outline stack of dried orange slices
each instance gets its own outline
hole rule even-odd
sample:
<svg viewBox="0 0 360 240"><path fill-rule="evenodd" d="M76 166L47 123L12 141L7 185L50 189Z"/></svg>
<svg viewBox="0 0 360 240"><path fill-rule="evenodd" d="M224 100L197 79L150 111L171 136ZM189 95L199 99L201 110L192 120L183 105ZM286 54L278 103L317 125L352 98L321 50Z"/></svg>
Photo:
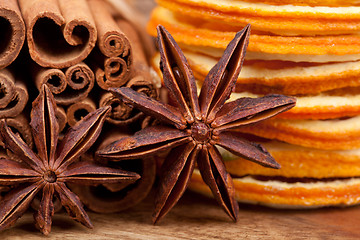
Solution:
<svg viewBox="0 0 360 240"><path fill-rule="evenodd" d="M263 144L281 165L281 170L264 168L223 151L227 169L233 175L237 200L241 202L250 202L277 207L292 208L316 207L334 205L350 205L360 203L360 1L356 0L343 1L339 0L157 0L159 5L154 10L148 26L148 31L155 36L155 27L159 24L163 25L181 46L200 84L209 70L217 61L236 32L242 29L247 23L251 23L252 31L244 65L237 82L236 91L231 97L250 96L256 97L269 93L278 93L297 97L296 107L271 119L252 126L236 129L240 134L245 133L261 137ZM210 191L202 181L199 173L195 170L190 187L196 191L211 195ZM159 59L154 57L154 64L158 65Z"/></svg>

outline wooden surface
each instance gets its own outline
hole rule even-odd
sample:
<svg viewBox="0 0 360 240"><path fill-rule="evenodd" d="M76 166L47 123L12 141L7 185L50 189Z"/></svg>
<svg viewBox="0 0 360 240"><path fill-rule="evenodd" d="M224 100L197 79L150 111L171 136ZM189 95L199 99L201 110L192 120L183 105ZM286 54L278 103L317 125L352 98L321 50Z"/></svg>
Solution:
<svg viewBox="0 0 360 240"><path fill-rule="evenodd" d="M151 225L152 195L137 207L117 214L101 214L89 213L95 229L88 229L67 217L66 213L58 213L54 215L52 231L48 237L43 236L33 225L32 213L28 213L16 223L14 227L0 233L0 239L43 239L60 239L64 240L71 239L151 239L244 239L360 239L360 207L342 208L329 208L313 210L276 210L264 207L240 204L240 218L237 223L233 223L213 200L188 191L171 212L157 225Z"/></svg>

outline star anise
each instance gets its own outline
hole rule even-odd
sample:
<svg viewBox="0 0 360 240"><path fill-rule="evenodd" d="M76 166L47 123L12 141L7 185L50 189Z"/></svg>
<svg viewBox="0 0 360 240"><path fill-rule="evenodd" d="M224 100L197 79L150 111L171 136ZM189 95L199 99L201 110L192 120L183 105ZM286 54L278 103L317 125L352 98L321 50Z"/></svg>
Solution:
<svg viewBox="0 0 360 240"><path fill-rule="evenodd" d="M250 31L250 24L241 31L237 33L234 39L230 42L221 59L211 70L204 81L198 98L196 84L191 70L181 50L172 37L163 26L158 26L158 43L161 56L160 64L163 74L164 83L175 102L173 106L162 103L124 87L110 90L124 101L132 105L163 122L174 126L165 125L151 126L139 131L133 136L122 138L97 152L98 156L115 160L137 158L155 154L162 150L171 149L162 167L160 185L156 200L153 218L154 223L163 217L176 203L184 192L189 182L196 161L204 181L210 188L214 196L231 218L236 222L238 215L238 206L236 202L232 179L226 170L216 144L238 155L267 167L276 168L281 167L261 145L253 143L241 138L229 131L232 128L254 123L268 118L293 107L296 101L293 97L288 97L280 95L269 95L259 98L242 98L225 103L233 90L243 62L248 42Z"/></svg>
<svg viewBox="0 0 360 240"><path fill-rule="evenodd" d="M21 217L28 208L35 196L42 191L42 199L38 210L34 215L36 225L42 233L46 234L50 233L54 211L53 198L57 197L73 219L90 228L92 224L79 198L67 188L66 183L97 185L107 183L116 183L122 181L134 181L140 178L138 174L101 166L91 162L76 161L80 155L89 149L96 140L100 133L106 116L111 107L101 108L89 114L80 122L67 132L62 142L58 144L59 127L55 115L56 106L53 96L45 84L39 96L34 100L31 115L31 125L37 153L25 144L23 140L8 127L5 120L0 120L0 133L5 146L22 161L18 162L3 158L0 159L0 185L17 186L1 200L0 209L0 230L10 227L17 219Z"/></svg>

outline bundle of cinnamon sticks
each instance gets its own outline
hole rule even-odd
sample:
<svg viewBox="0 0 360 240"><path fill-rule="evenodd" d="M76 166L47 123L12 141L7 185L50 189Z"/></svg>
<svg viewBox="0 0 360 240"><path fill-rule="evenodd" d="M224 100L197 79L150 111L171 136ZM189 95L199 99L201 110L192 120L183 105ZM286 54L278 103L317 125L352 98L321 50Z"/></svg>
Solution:
<svg viewBox="0 0 360 240"><path fill-rule="evenodd" d="M112 109L97 144L83 157L93 159L93 153L101 142L107 142L125 134L130 134L151 122L140 112L128 106L112 95L107 89L114 87L126 86L154 98L158 98L158 85L151 76L148 61L149 52L153 51L152 41L144 38L134 16L130 21L127 14L110 4L111 1L95 0L0 0L0 34L5 37L0 40L0 118L6 118L9 125L32 147L33 141L29 124L29 114L32 100L36 98L42 85L46 84L54 95L58 107L56 113L60 129L60 135L89 113L104 105L110 105ZM134 170L133 164L121 164L121 168L130 168L144 176L132 186L99 186L96 191L87 187L73 190L86 199L85 203L93 210L103 212L118 211L134 205L147 195L155 179L155 162L139 160ZM106 192L108 198L104 199L94 193L98 191ZM110 204L105 202L112 198ZM106 164L114 165L107 161Z"/></svg>

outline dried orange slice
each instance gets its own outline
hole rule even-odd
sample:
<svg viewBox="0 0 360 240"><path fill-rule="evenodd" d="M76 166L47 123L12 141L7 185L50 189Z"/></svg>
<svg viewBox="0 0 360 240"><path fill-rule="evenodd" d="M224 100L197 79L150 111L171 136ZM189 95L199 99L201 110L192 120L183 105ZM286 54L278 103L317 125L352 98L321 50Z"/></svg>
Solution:
<svg viewBox="0 0 360 240"><path fill-rule="evenodd" d="M238 78L237 85L238 91L249 91L257 93L279 93L288 95L307 94L314 94L338 88L349 87L356 87L360 86L360 61L322 64L306 63L300 63L279 61L245 60L242 70ZM198 79L204 79L207 74L216 63L218 59L212 57L187 51L183 51L191 67Z"/></svg>
<svg viewBox="0 0 360 240"><path fill-rule="evenodd" d="M331 119L356 116L356 115L360 115L360 93L358 88L350 88L340 92L344 89L333 90L333 92L327 92L315 95L301 96L297 96L297 103L295 107L276 116L276 118L287 119ZM267 92L266 87L262 86L258 89L254 89L252 84L247 85L243 84L237 86L236 91L258 90L254 92L260 92L264 94L255 94L247 92L233 92L229 100L231 101L241 97L259 97L265 94L276 92L284 94L292 93L296 90L296 85L294 82L294 86L289 85L290 89L286 91L279 91L280 88L286 88L281 86L277 88L269 87ZM157 53L151 61L153 70L157 73L158 77L163 77L159 68L159 56ZM198 73L198 66L193 67L195 77L198 79L203 79L203 75ZM311 86L311 82L309 82L307 88L319 89L319 86ZM243 66L242 71L246 71L247 66ZM192 60L188 61L192 66ZM200 68L204 67L199 63ZM356 90L353 94L350 92ZM257 74L261 74L260 70ZM336 79L334 75L334 83ZM277 80L281 83L281 79ZM302 79L298 80L302 82Z"/></svg>
<svg viewBox="0 0 360 240"><path fill-rule="evenodd" d="M289 143L302 146L330 150L343 150L360 148L360 116L356 116L348 119L318 120L298 120L276 119L271 119L265 120L255 125L242 127L235 130L270 139L277 139Z"/></svg>
<svg viewBox="0 0 360 240"><path fill-rule="evenodd" d="M275 118L288 119L302 119L311 120L322 119L322 120L348 117L352 117L360 115L360 94L350 95L352 94L342 95L330 95L323 93L322 94L307 96L298 96L296 106L293 108L276 116ZM241 93L233 93L230 98L229 101L235 100L236 98L245 97L259 97L263 95L253 94L246 92Z"/></svg>
<svg viewBox="0 0 360 240"><path fill-rule="evenodd" d="M306 97L298 97L297 108L290 110L292 111L285 112L278 116L278 118L287 119L298 119L317 120L321 120L341 118L352 117L360 115L360 95L352 96L334 96L318 95L320 96Z"/></svg>
<svg viewBox="0 0 360 240"><path fill-rule="evenodd" d="M279 208L314 208L326 206L347 206L360 203L360 178L352 178L329 181L319 181L307 183L298 182L294 183L289 183L275 180L269 181L262 181L249 176L241 178L233 178L237 201L241 202L259 204ZM202 180L199 171L195 170L192 176L189 189L211 197L211 192L207 185Z"/></svg>
<svg viewBox="0 0 360 240"><path fill-rule="evenodd" d="M274 61L282 61L293 62L298 64L307 63L313 64L336 63L343 62L356 61L360 59L360 54L355 53L355 54L350 53L342 55L338 54L309 54L284 54L278 53L256 52L248 51L246 55L246 60ZM196 53L215 58L220 58L224 51L224 49L215 47L211 47L190 45L180 43L181 48L185 51ZM329 51L336 52L336 49L328 49ZM284 48L279 48L280 53ZM260 36L254 34L251 36Z"/></svg>
<svg viewBox="0 0 360 240"><path fill-rule="evenodd" d="M346 34L353 33L360 30L360 8L355 6L347 7L328 7L285 5L273 5L242 1L214 0L158 0L159 5L169 9L174 12L180 13L187 16L205 19L216 24L220 22L236 26L244 26L249 22L255 30L268 31L276 34L287 35L293 35L295 34L302 35L329 34L330 31L333 34Z"/></svg>
<svg viewBox="0 0 360 240"><path fill-rule="evenodd" d="M290 36L258 35L253 32L250 37L250 42L248 48L247 58L249 59L249 55L254 54L257 59L265 59L262 57L264 53L268 54L266 59L275 59L286 60L290 56L290 60L297 59L292 55L306 55L301 57L297 61L302 61L314 58L319 57L322 62L325 57L326 61L334 57L334 61L341 61L344 57L343 55L350 55L345 57L346 61L360 59L360 35L318 36L298 37ZM222 27L218 30L204 28L200 25L196 25L195 20L192 25L179 21L173 13L166 9L161 7L156 7L153 12L149 23L147 27L149 33L156 37L156 25L161 24L169 30L178 43L199 47L211 47L216 49L220 49L223 51L235 34L241 27L233 31L225 31ZM262 53L258 57L257 53ZM336 57L340 54L340 58Z"/></svg>
<svg viewBox="0 0 360 240"><path fill-rule="evenodd" d="M261 3L273 5L285 5L306 6L327 6L331 7L352 6L360 6L360 2L357 0L346 0L348 1L340 0L243 0L241 1L248 2L257 3Z"/></svg>
<svg viewBox="0 0 360 240"><path fill-rule="evenodd" d="M348 117L352 117L360 115L360 94L356 95L334 96L333 95L319 94L320 95L306 96L298 96L296 106L293 108L276 116L275 118L280 119L292 119L321 120L341 118ZM235 100L236 98L245 97L259 97L263 95L261 95L245 92L241 93L233 93L230 98L229 101Z"/></svg>
<svg viewBox="0 0 360 240"><path fill-rule="evenodd" d="M265 147L281 166L281 169L273 169L260 166L250 161L240 158L224 149L219 149L223 157L228 172L235 176L245 176L249 175L268 176L279 176L287 178L337 178L356 177L360 176L360 149L348 150L324 150L293 145L276 141L269 141L271 142L260 143Z"/></svg>

